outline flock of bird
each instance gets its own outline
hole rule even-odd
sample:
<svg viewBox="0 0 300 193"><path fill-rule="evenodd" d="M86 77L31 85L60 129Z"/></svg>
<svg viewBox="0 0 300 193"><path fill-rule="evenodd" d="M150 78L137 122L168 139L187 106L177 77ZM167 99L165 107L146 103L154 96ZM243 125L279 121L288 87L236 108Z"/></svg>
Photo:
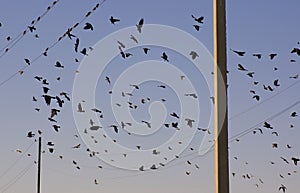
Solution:
<svg viewBox="0 0 300 193"><path fill-rule="evenodd" d="M54 131L58 133L62 127L56 119L64 107L65 103L71 101L70 94L64 91L55 92L47 78L37 75L33 78L40 84L42 95L36 95L31 98L35 105L34 110L38 112L41 110L41 107L36 105L39 100L44 101L45 107L49 112L47 119ZM240 62L237 66L237 70L253 80L253 86L259 86L267 92L273 92L277 88L281 86L279 79L274 79L272 84L265 84L261 83L255 79L255 71L247 68ZM74 52L82 56L88 57L89 52L94 49L91 47L81 47L80 43L81 39L72 31L80 25L80 23L77 23L68 29L57 41L61 41L64 37L68 37L74 44ZM266 120L260 127L253 129L252 134L264 134L269 131L273 136L279 137L279 133L273 125ZM181 117L175 112L170 112L168 115L176 121L165 123L162 127L169 128L173 128L180 131L178 121ZM114 130L115 134L119 134L121 129L132 126L133 123L125 122L113 123L107 127ZM120 41L115 42L119 49L121 58L125 59L133 56L132 53L126 52L126 45ZM211 135L210 130L205 128L198 128L193 124L195 120L186 116L184 119L188 127L196 129L200 132L206 132ZM150 97L145 97L140 100L140 104L136 104L130 101L127 104L129 108L134 110L151 101ZM290 160L295 166L299 166L300 158L296 156L286 158L280 155L280 159L286 164L290 164ZM197 17L191 14L191 19L196 22L193 26L196 31L199 31L201 27L200 25L204 23L204 16ZM151 167L147 168L144 166L136 166L141 173L147 169L156 170L166 165L163 162L158 165L153 164ZM101 126L95 125L94 121L90 118L89 128L84 130L87 135L90 131L96 131L103 128ZM28 131L27 137L35 140L37 135L42 135L43 130ZM85 31L95 31L93 24L86 21L82 29ZM51 140L46 143L49 153L55 154L55 145ZM142 34L144 22L144 18L141 18L136 24L137 31ZM261 101L261 97L254 88L250 90L253 99L257 101ZM107 21L114 26L122 20L112 15ZM84 113L89 110L84 108L84 102L79 102L77 108L77 113ZM62 71L65 67L61 61L57 60L52 66ZM27 30L31 32L36 32L36 27L34 24L41 19L37 19L31 23ZM104 118L104 111L96 108L89 109L98 114L99 118ZM169 62L169 57L166 51L163 51L159 57L164 61ZM91 150L89 147L86 151L90 157L94 157L101 152ZM190 160L185 160L186 164L200 170L200 166ZM229 49L239 57L244 57L247 52ZM242 179L249 179L256 178L252 173L241 174ZM195 100L198 98L197 93L186 93L185 96ZM287 187L283 183L279 185L278 190L284 193L287 191ZM300 49L296 47L289 52L300 57ZM72 163L77 170L81 169L80 164L77 160L72 160ZM78 143L70 148L76 150L83 148L82 143ZM252 56L259 60L265 55L259 53L253 53ZM194 60L200 55L194 51L191 51L190 56ZM271 60L276 60L277 53L271 53L267 56ZM25 65L29 66L34 62L28 58L24 58ZM258 187L264 184L264 180L258 177L258 183L254 184ZM149 47L141 48L146 56L151 50ZM105 79L108 85L112 84L112 78L107 75ZM48 52L51 46L42 51L42 56L48 56ZM298 118L298 113L294 110L290 115L291 118ZM139 42L137 37L130 35L131 40L138 44ZM151 129L151 123L145 120L140 121ZM137 90L141 90L140 86L133 83L130 86ZM89 17L91 13L99 7L98 3L92 11L87 13L85 17ZM279 145L278 143L272 143L270 148L277 149ZM166 85L161 84L156 86L159 89L166 89ZM124 91L122 97L128 96L132 97L132 93L128 93ZM298 79L298 74L288 77L291 79ZM160 152L154 149L152 154L157 156ZM93 179L94 184L99 185L99 179ZM140 145L136 145L137 150L141 150L144 148ZM185 174L191 176L191 171L186 169ZM195 147L189 147L189 151L195 152ZM294 170L286 175L292 175L298 171ZM286 144L287 149L293 148L290 144ZM22 150L17 148L16 153L22 153ZM232 177L236 176L238 172L232 172ZM7 41L11 41L11 37L7 35ZM63 155L58 155L59 159L63 160ZM275 161L270 161L271 166L275 164ZM234 160L238 160L238 156L233 156ZM180 155L173 155L179 160ZM75 58L75 62L79 62L79 58ZM291 59L290 62L293 63L297 60ZM75 138L79 138L78 134L74 134ZM23 69L18 72L23 75ZM60 82L60 76L55 79ZM166 102L167 99L161 99L162 102ZM33 36L39 38L38 33ZM280 174L280 178L284 178L284 175ZM169 146L169 150L172 151L172 146ZM11 49L6 48L5 53ZM184 81L184 75L180 79ZM279 69L275 66L274 71ZM124 159L128 156L123 154ZM291 124L290 127L292 128L295 126ZM98 166L98 168L103 168L103 166ZM122 106L117 103L116 106ZM240 138L235 140L239 142ZM179 145L182 142L178 141ZM110 150L104 150L107 152ZM0 27L2 27L1 22ZM24 35L26 34L24 30Z"/></svg>

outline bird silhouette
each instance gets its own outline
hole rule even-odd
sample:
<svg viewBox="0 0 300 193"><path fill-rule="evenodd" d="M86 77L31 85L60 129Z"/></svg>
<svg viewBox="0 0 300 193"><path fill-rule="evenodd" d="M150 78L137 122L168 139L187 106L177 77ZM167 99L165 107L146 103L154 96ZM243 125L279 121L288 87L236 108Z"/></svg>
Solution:
<svg viewBox="0 0 300 193"><path fill-rule="evenodd" d="M194 126L192 125L194 121L195 122L196 121L188 118L186 118L185 121L187 121L187 125L191 128Z"/></svg>
<svg viewBox="0 0 300 193"><path fill-rule="evenodd" d="M80 39L78 38L76 38L75 43L75 47L74 45L75 52L78 52L79 45Z"/></svg>
<svg viewBox="0 0 300 193"><path fill-rule="evenodd" d="M144 19L142 18L140 19L138 24L136 24L137 30L140 34L142 32L142 28L144 24Z"/></svg>
<svg viewBox="0 0 300 193"><path fill-rule="evenodd" d="M89 30L93 31L93 29L94 29L92 24L87 22L86 24L85 22L85 25L83 29L85 30Z"/></svg>
<svg viewBox="0 0 300 193"><path fill-rule="evenodd" d="M193 60L197 58L195 57L199 57L199 56L195 51L191 51L189 55L191 55Z"/></svg>
<svg viewBox="0 0 300 193"><path fill-rule="evenodd" d="M198 31L200 30L200 26L198 25L193 25L193 26L197 32Z"/></svg>
<svg viewBox="0 0 300 193"><path fill-rule="evenodd" d="M77 112L81 112L79 113L85 112L85 110L83 110L81 103L78 103L78 105Z"/></svg>
<svg viewBox="0 0 300 193"><path fill-rule="evenodd" d="M240 64L238 64L238 70L243 71L249 71L247 69Z"/></svg>
<svg viewBox="0 0 300 193"><path fill-rule="evenodd" d="M51 99L55 99L55 97L48 95L42 95L42 96L45 100L47 106L50 106L51 102Z"/></svg>
<svg viewBox="0 0 300 193"><path fill-rule="evenodd" d="M60 68L64 68L64 66L58 61L56 61L55 66L55 67Z"/></svg>
<svg viewBox="0 0 300 193"><path fill-rule="evenodd" d="M167 54L164 52L163 51L161 58L165 61L169 62Z"/></svg>
<svg viewBox="0 0 300 193"><path fill-rule="evenodd" d="M295 166L297 166L297 164L300 160L299 158L293 157L291 159L294 163Z"/></svg>
<svg viewBox="0 0 300 193"><path fill-rule="evenodd" d="M246 52L244 51L240 51L234 50L230 48L231 51L235 53L239 56L244 56Z"/></svg>
<svg viewBox="0 0 300 193"><path fill-rule="evenodd" d="M280 191L280 190L284 191L282 192L285 193L287 189L287 187L282 184L281 185L278 190Z"/></svg>
<svg viewBox="0 0 300 193"><path fill-rule="evenodd" d="M146 48L143 48L144 53L147 54L148 54L148 53L150 49L145 47Z"/></svg>
<svg viewBox="0 0 300 193"><path fill-rule="evenodd" d="M194 20L199 23L203 24L204 17L202 16L198 17L198 18L193 15L191 15Z"/></svg>
<svg viewBox="0 0 300 193"><path fill-rule="evenodd" d="M112 24L116 24L114 23L120 22L120 19L114 18L112 15L109 20L111 23Z"/></svg>
<svg viewBox="0 0 300 193"><path fill-rule="evenodd" d="M262 57L262 54L253 54L253 56L258 58L259 59L263 58Z"/></svg>
<svg viewBox="0 0 300 193"><path fill-rule="evenodd" d="M137 38L132 35L130 35L130 39L131 39L136 43L138 44L138 40L136 39Z"/></svg>
<svg viewBox="0 0 300 193"><path fill-rule="evenodd" d="M270 53L272 54L269 54L270 60L273 60L275 57L276 56L278 55L274 53Z"/></svg>

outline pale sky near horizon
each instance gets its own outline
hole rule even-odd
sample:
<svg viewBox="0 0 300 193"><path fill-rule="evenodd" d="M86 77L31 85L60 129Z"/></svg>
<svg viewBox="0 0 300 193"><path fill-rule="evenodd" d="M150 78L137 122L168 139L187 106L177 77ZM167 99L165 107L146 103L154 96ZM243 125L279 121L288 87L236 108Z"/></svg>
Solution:
<svg viewBox="0 0 300 193"><path fill-rule="evenodd" d="M132 32L140 42L136 45L131 39L116 39L108 49L117 49L118 41L138 46L125 51L133 54L125 60L119 55L113 59L100 76L95 89L95 105L104 112L103 126L108 138L116 139L119 144L135 150L124 157L121 153L119 158L124 160L132 155L139 156L139 152L135 146L140 145L146 149L155 147L162 144L176 133L176 129L162 126L158 132L146 136L128 135L122 131L117 134L108 126L116 122L112 112L109 92L119 76L133 64L148 60L156 60L164 64L161 54L167 52L169 63L182 71L195 88L200 105L200 118L199 125L192 128L197 130L191 142L178 158L156 170L144 171L130 171L112 166L96 157L91 158L86 150L90 147L78 136L84 128L78 128L74 119L72 105L64 96L60 96L65 102L62 108L58 107L54 98L50 108L57 108L61 110L54 118L58 123L49 122L50 107L46 105L43 97L42 85L50 88L48 95L56 96L63 91L68 93L72 100L79 99L72 95L75 77L81 74L75 72L89 56L97 55L100 63L110 51L99 53L88 48L97 48L96 44L101 40L122 29L135 26L142 17L145 24L156 24L174 27L185 32L202 43L209 53L213 54L213 1L201 0L173 1L169 0L159 1L131 0L127 1L107 0L71 32L76 36L70 40L67 36L56 44L57 39L69 28L82 20L85 16L99 1L60 0L34 25L37 29L22 36L23 31L36 19L43 14L53 1L30 0L26 1L13 0L0 2L0 90L1 98L0 103L1 141L0 192L36 192L36 165L32 162L36 159L37 143L33 142L37 136L37 130L43 130L43 137L42 192L104 192L108 193L121 192L162 192L169 193L192 192L214 193L214 155L212 151L200 157L197 152L205 133L196 128L205 126L211 114L211 99L204 77L193 65L192 60L171 49L149 44L150 52L146 55L142 51L143 32ZM292 112L300 113L299 100L300 80L296 77L300 72L300 59L297 53L290 53L295 48L300 48L300 28L298 24L298 10L300 2L296 0L286 2L277 0L253 1L242 0L238 1L228 0L226 4L227 18L228 93L230 173L230 188L232 193L245 192L278 192L281 185L287 186L287 193L298 191L300 161L296 167L291 158L300 158L300 125L299 116L291 117ZM178 119L169 116L173 112L183 112L180 106L180 97L176 95L176 89L167 86L165 90L156 86L165 83L160 81L149 81L139 85L140 88L133 91L133 97L129 99L140 106L135 110L129 110L136 121L150 120L149 108L151 103L166 98L165 107L168 114L165 122L170 124ZM87 47L88 57L74 51L75 39L80 38L79 51ZM50 85L43 85L34 76L41 76L47 79ZM46 143L50 141L54 143L54 153L49 153ZM196 22L191 15L204 17L203 24ZM93 24L94 30L83 30L86 22ZM108 19L112 16L121 20L113 25ZM38 57L48 47L53 45L46 56ZM57 124L61 126L59 133L54 131L52 124ZM152 101L141 104L140 99L150 97ZM245 51L244 56L239 56L231 50ZM53 67L58 60L63 65L62 69ZM30 130L36 134L33 138L25 137ZM273 129L264 128L265 120L272 125ZM238 64L242 64L248 71L238 70ZM106 152L98 153L113 160ZM253 98L254 94L260 96L259 102ZM31 65L26 64L25 58L31 59ZM193 25L199 25L201 29L197 32ZM111 85L104 79L110 75ZM86 88L93 88L87 79ZM274 53L278 54L271 60L269 55ZM262 54L260 60L252 54ZM177 147L174 142L169 144L173 149ZM25 66L23 74L17 72ZM71 148L77 144L81 144L79 148ZM273 84L277 78L279 86ZM253 72L253 78L246 74ZM33 96L37 98L37 102L32 101ZM5 54L6 47L10 47L9 51ZM198 61L204 53L199 53ZM13 42L18 36L20 41ZM183 44L178 37L178 44ZM40 108L39 113L34 108ZM84 108L86 103L81 101ZM95 184L94 179L100 184Z"/></svg>

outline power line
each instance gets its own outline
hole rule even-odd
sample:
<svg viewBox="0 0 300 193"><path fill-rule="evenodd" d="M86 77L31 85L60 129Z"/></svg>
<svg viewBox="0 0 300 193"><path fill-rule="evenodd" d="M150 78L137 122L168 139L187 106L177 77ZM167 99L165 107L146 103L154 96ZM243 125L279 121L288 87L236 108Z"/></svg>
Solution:
<svg viewBox="0 0 300 193"><path fill-rule="evenodd" d="M2 176L4 176L18 163L24 156L29 150L35 142L32 142L25 150L11 165L1 174L0 179L4 177Z"/></svg>
<svg viewBox="0 0 300 193"><path fill-rule="evenodd" d="M0 188L1 189L2 189L1 193L3 193L9 189L9 188L15 184L30 170L34 164L35 163L31 163L21 171L11 180L6 184Z"/></svg>
<svg viewBox="0 0 300 193"><path fill-rule="evenodd" d="M102 1L92 8L92 10L88 11L84 17L78 22L74 24L71 28L68 28L68 29L63 35L58 38L58 40L45 49L45 51L40 54L33 59L30 63L30 65L27 65L21 68L22 71L33 65L39 58L46 54L47 54L47 52L53 48L62 40L70 33L75 29L82 23L95 11L101 6L103 5L106 0L102 0ZM2 86L15 77L20 71L14 73L7 78L1 82L0 83L0 87Z"/></svg>
<svg viewBox="0 0 300 193"><path fill-rule="evenodd" d="M55 0L51 5L47 7L46 11L31 22L30 26L29 26L24 30L17 35L16 38L14 38L7 43L4 47L0 49L0 52L4 52L0 55L0 59L7 53L26 35L29 30L30 32L30 28L35 28L36 24L52 9L60 0Z"/></svg>

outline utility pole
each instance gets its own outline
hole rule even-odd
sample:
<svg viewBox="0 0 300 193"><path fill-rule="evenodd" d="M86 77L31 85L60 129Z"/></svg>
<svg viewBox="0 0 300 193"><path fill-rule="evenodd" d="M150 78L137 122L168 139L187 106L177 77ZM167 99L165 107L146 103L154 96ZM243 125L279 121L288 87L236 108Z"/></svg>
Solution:
<svg viewBox="0 0 300 193"><path fill-rule="evenodd" d="M215 193L229 193L229 172L228 149L228 127L227 96L227 77L226 36L226 11L225 0L214 0L213 4L214 28L214 92L215 102L214 106L215 118L215 180Z"/></svg>
<svg viewBox="0 0 300 193"><path fill-rule="evenodd" d="M37 193L40 193L41 187L41 162L42 146L42 141L41 137L39 137L38 142L38 165L37 180Z"/></svg>

